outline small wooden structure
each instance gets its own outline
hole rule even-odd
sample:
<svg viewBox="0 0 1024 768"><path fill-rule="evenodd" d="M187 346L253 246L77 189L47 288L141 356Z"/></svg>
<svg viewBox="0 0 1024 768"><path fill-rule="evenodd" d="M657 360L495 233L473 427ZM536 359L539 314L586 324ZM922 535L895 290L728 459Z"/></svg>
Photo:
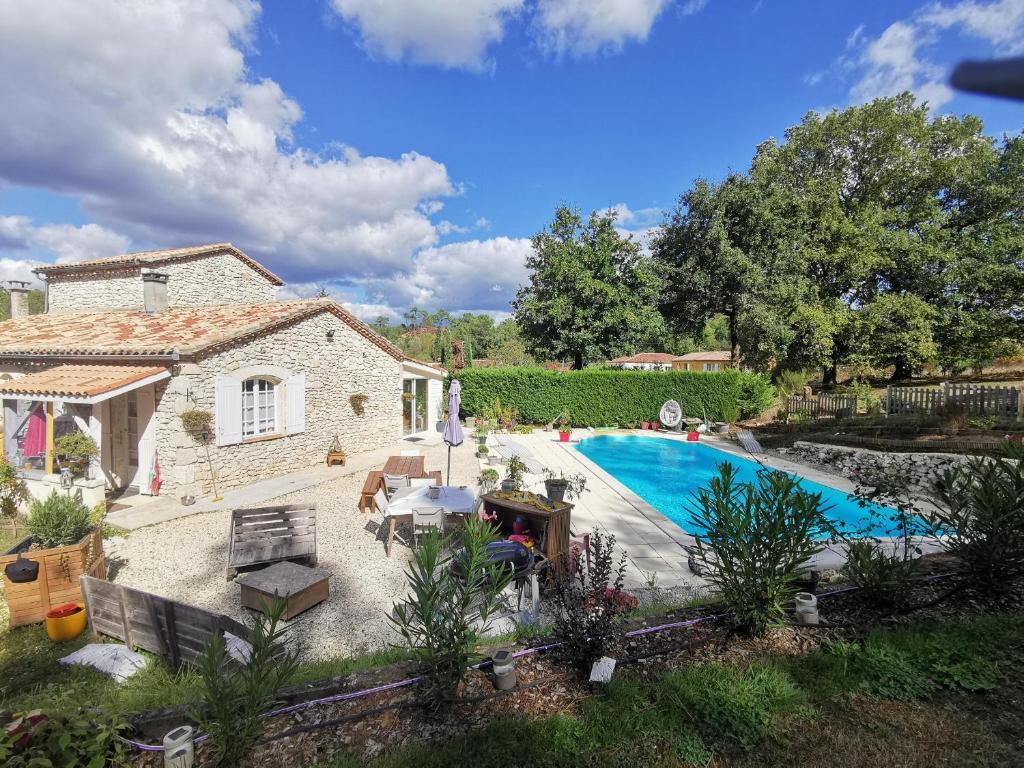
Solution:
<svg viewBox="0 0 1024 768"><path fill-rule="evenodd" d="M329 598L329 573L289 562L280 562L261 570L245 574L239 577L238 582L241 586L241 603L244 607L265 612L271 605L275 595L284 598L286 604L283 619L288 620Z"/></svg>
<svg viewBox="0 0 1024 768"><path fill-rule="evenodd" d="M512 525L517 515L522 515L528 522L533 535L543 547L542 551L554 569L561 571L570 565L570 528L572 504L565 502L556 502L553 507L545 504L538 495L526 492L493 492L482 496L484 511L491 515L497 515L497 524L504 535L512 534Z"/></svg>
<svg viewBox="0 0 1024 768"><path fill-rule="evenodd" d="M79 582L85 601L89 624L93 634L110 636L123 641L131 648L139 648L165 657L174 669L184 663L195 663L202 653L204 645L216 634L228 632L242 639L248 638L248 630L244 625L224 615L117 584L82 575Z"/></svg>
<svg viewBox="0 0 1024 768"><path fill-rule="evenodd" d="M10 627L42 622L47 612L56 606L82 600L78 578L82 574L106 579L106 565L100 528L96 528L88 533L76 544L46 549L30 551L31 537L24 539L7 553L0 556L0 571L3 581L3 592L10 614ZM35 581L22 583L12 583L4 572L8 563L16 561L19 551L25 559L39 563L39 574Z"/></svg>
<svg viewBox="0 0 1024 768"><path fill-rule="evenodd" d="M812 397L792 395L785 399L785 410L790 414L799 414L804 415L811 419L840 418L854 418L857 413L857 399L855 395L821 393Z"/></svg>
<svg viewBox="0 0 1024 768"><path fill-rule="evenodd" d="M425 460L423 456L390 456L386 462L383 470L376 470L369 472L362 488L359 503L360 511L365 513L377 511L373 498L377 491L384 487L384 474L395 475L407 475L411 478L432 478L437 485L443 485L443 476L440 470L426 472L425 467Z"/></svg>
<svg viewBox="0 0 1024 768"><path fill-rule="evenodd" d="M315 566L317 559L316 505L282 505L270 507L232 510L227 565L228 578L232 578L241 567L298 559Z"/></svg>

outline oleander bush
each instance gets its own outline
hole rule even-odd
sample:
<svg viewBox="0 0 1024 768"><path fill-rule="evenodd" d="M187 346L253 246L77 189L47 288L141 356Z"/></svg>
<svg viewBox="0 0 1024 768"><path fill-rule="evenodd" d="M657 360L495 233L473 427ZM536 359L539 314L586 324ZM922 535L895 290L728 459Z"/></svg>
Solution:
<svg viewBox="0 0 1024 768"><path fill-rule="evenodd" d="M647 421L657 417L664 402L673 398L680 403L685 415L725 421L755 416L771 405L776 397L775 389L763 375L734 370L715 373L588 369L581 371L560 372L540 368L516 367L512 368L470 368L460 372L463 414L485 414L492 410L495 400L518 410L518 421L524 423L553 423L563 411L570 413L573 426L600 426Z"/></svg>

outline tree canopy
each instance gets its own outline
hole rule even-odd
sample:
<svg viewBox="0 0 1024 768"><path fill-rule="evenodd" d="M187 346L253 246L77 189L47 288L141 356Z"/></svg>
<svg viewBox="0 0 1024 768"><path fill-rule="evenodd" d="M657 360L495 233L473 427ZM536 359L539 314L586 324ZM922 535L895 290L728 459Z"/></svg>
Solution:
<svg viewBox="0 0 1024 768"><path fill-rule="evenodd" d="M582 369L587 359L604 359L623 353L636 351L664 334L664 325L656 305L660 284L650 259L642 254L637 243L616 231L614 212L594 213L585 221L577 210L559 206L551 224L532 238L532 252L525 261L531 273L528 285L521 286L513 303L514 317L529 350L538 358L571 360L575 369Z"/></svg>

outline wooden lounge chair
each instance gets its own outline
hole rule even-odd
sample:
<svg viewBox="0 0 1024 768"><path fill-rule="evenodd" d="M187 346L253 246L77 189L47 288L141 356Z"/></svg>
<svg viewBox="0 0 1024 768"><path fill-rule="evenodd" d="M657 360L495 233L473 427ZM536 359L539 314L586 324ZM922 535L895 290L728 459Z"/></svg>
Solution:
<svg viewBox="0 0 1024 768"><path fill-rule="evenodd" d="M272 507L233 510L230 525L227 570L228 579L233 578L240 567L290 560L305 560L310 566L317 563L316 505L283 505Z"/></svg>

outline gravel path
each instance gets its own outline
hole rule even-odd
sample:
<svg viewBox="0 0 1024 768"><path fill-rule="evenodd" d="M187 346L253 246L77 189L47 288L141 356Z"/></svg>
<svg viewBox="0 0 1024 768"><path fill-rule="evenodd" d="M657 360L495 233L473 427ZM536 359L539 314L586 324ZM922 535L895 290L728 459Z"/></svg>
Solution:
<svg viewBox="0 0 1024 768"><path fill-rule="evenodd" d="M318 567L330 572L330 599L291 621L305 661L322 660L380 648L398 639L385 616L395 600L406 593L404 568L411 551L396 539L391 558L385 557L383 541L376 528L383 522L380 514L368 515L358 512L357 503L366 472L358 472L267 502L277 504L316 502L318 509ZM136 530L127 537L105 540L114 581L246 620L250 612L240 607L240 586L225 579L229 511L200 514ZM474 455L475 443L468 441L452 451L451 484L475 487L479 468ZM403 443L393 452L414 447L424 453L427 470L446 468L447 447L442 444L425 446Z"/></svg>

